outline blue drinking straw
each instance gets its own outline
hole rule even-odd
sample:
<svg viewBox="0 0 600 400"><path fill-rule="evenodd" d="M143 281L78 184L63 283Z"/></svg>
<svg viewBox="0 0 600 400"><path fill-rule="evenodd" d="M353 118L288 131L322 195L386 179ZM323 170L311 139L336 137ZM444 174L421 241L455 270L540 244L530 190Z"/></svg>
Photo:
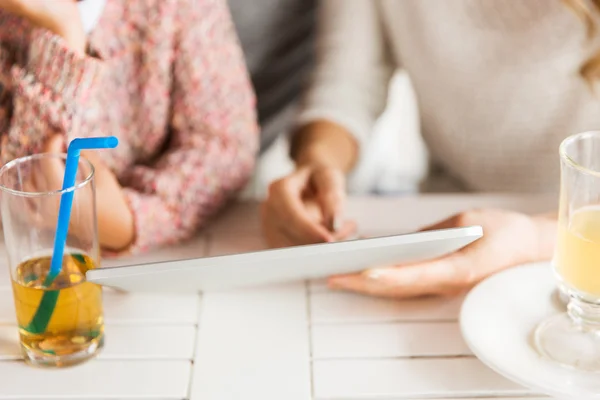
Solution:
<svg viewBox="0 0 600 400"><path fill-rule="evenodd" d="M68 148L62 190L64 191L61 197L51 265L50 269L45 281L44 285L49 286L61 271L63 255L69 226L78 166L81 150L85 150L115 148L118 144L118 139L112 136L110 137L76 138L70 144ZM66 190L71 188L74 190Z"/></svg>
<svg viewBox="0 0 600 400"><path fill-rule="evenodd" d="M86 150L115 148L118 144L118 139L113 136L109 137L77 138L72 140L68 148L64 175L62 188L63 192L61 196L53 251L50 269L44 282L44 286L49 287L62 270L62 263L70 221L71 211L76 181L77 172L81 150ZM52 290L44 293L39 306L35 314L30 323L26 328L30 333L43 333L46 329L54 310L58 298L59 290Z"/></svg>

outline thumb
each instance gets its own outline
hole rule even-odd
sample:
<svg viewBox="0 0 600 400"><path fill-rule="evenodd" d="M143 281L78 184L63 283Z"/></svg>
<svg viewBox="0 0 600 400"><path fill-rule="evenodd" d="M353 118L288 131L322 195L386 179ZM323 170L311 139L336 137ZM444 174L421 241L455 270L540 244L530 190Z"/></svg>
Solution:
<svg viewBox="0 0 600 400"><path fill-rule="evenodd" d="M397 297L452 293L467 286L471 280L469 264L473 262L469 258L469 252L459 251L437 259L409 265L379 268L368 270L363 273L366 278L381 285L393 291L393 295Z"/></svg>
<svg viewBox="0 0 600 400"><path fill-rule="evenodd" d="M335 276L329 278L328 283L331 288L358 292L376 296L396 298L410 298L431 295L453 294L466 286L461 283L459 276L456 272L456 268L464 269L458 265L464 265L465 258L457 254L425 263L403 266L392 266L368 270L360 274Z"/></svg>
<svg viewBox="0 0 600 400"><path fill-rule="evenodd" d="M63 153L65 146L65 141L64 137L60 134L54 134L47 140L43 148L44 152L51 153Z"/></svg>
<svg viewBox="0 0 600 400"><path fill-rule="evenodd" d="M340 170L331 168L326 168L315 171L312 177L312 182L316 195L316 199L322 211L324 220L328 228L334 230L334 222L336 218L342 215L346 197L346 185L344 173Z"/></svg>

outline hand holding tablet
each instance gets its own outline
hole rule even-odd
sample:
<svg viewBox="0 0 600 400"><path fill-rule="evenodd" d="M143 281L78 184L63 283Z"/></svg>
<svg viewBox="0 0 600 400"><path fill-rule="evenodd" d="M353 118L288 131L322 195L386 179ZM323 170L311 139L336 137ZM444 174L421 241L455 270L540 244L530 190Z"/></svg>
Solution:
<svg viewBox="0 0 600 400"><path fill-rule="evenodd" d="M309 245L214 257L98 269L87 271L87 281L127 291L183 292L213 291L301 280L324 278L334 275L354 273L376 266L409 263L440 257L460 249L483 236L483 229L477 226L417 232L415 233L353 240L340 242Z"/></svg>

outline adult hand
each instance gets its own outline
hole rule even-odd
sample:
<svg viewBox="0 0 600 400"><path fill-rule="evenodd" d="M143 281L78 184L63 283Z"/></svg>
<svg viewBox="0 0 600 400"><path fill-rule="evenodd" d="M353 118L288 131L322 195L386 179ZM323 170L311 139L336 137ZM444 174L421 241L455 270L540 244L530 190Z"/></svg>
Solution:
<svg viewBox="0 0 600 400"><path fill-rule="evenodd" d="M438 259L412 264L375 268L359 274L331 277L328 282L331 288L352 291L375 296L403 298L431 295L449 295L456 294L471 287L488 276L504 269L524 263L546 260L552 256L556 232L556 219L545 216L532 217L527 215L503 210L484 209L465 212L429 227L424 230L440 229L478 225L483 227L484 237L457 252Z"/></svg>
<svg viewBox="0 0 600 400"><path fill-rule="evenodd" d="M46 29L64 38L67 42L74 50L82 53L85 51L86 41L83 26L78 8L75 0L2 0L0 3L0 8L20 17L28 20L35 26Z"/></svg>
<svg viewBox="0 0 600 400"><path fill-rule="evenodd" d="M95 172L94 177L96 189L96 205L99 241L102 247L108 249L116 251L124 249L132 242L134 234L133 221L133 216L124 195L122 188L113 172L103 162L95 151L83 151L81 155L93 164ZM60 163L49 163L46 167L44 173L46 181L53 180L52 187L61 187L64 171L64 164ZM62 135L54 135L47 142L44 151L52 153L64 153L65 143ZM85 197L78 197L78 207L85 207L92 204L92 200Z"/></svg>
<svg viewBox="0 0 600 400"><path fill-rule="evenodd" d="M293 173L271 184L267 199L263 202L261 211L263 232L270 247L280 247L343 240L353 233L356 227L354 221L344 221L340 227L334 227L336 219L341 218L346 197L345 190L345 177L342 171L334 168L315 165L308 165L300 167Z"/></svg>

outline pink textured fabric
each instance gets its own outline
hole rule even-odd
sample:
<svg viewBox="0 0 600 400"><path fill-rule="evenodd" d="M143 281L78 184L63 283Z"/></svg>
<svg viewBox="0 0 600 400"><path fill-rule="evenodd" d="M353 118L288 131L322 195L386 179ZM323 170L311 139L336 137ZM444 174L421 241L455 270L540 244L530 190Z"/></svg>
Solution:
<svg viewBox="0 0 600 400"><path fill-rule="evenodd" d="M136 240L130 251L135 252L180 241L189 237L232 196L244 186L252 171L258 144L258 128L254 109L255 99L225 0L109 0L99 23L88 39L88 56L80 56L70 51L61 38L46 31L34 28L26 21L0 11L0 158L3 163L39 151L50 134L58 132L66 135L67 140L83 136L116 135L120 141L119 148L102 153L103 159L118 177L126 192L136 225Z"/></svg>

